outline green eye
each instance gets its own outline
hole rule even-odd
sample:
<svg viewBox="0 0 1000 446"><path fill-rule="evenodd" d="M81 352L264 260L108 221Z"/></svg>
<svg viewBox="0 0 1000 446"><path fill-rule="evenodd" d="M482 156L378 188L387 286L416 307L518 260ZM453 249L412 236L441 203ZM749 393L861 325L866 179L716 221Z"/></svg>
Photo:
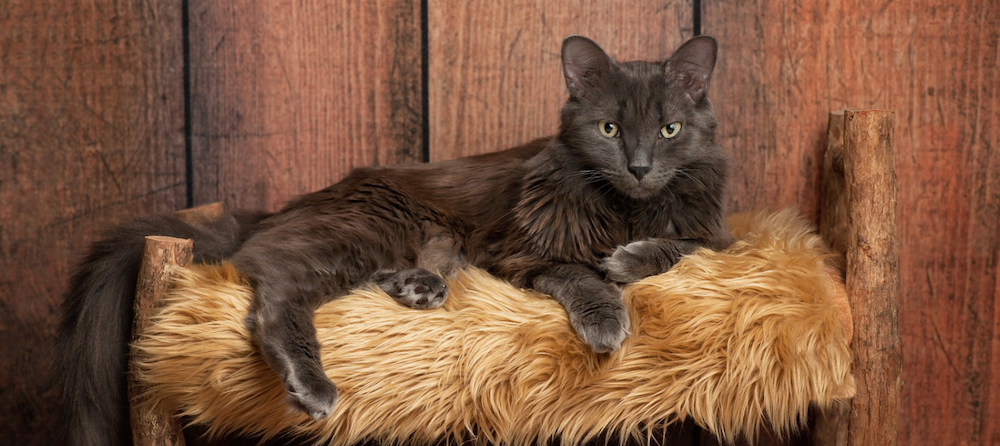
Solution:
<svg viewBox="0 0 1000 446"><path fill-rule="evenodd" d="M680 122L675 122L662 127L660 132L663 137L668 139L674 137L678 134L681 129L682 125Z"/></svg>
<svg viewBox="0 0 1000 446"><path fill-rule="evenodd" d="M599 122L599 129L604 136L609 137L616 137L619 133L619 129L617 124L610 122L604 121Z"/></svg>

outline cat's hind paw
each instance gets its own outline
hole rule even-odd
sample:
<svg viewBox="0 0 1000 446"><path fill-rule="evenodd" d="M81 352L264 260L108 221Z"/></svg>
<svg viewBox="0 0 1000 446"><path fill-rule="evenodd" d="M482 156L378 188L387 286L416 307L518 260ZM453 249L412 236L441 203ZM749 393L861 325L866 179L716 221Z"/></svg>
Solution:
<svg viewBox="0 0 1000 446"><path fill-rule="evenodd" d="M418 268L382 274L376 279L377 286L403 305L416 309L431 309L440 307L446 300L448 292L445 280L439 276L425 269Z"/></svg>

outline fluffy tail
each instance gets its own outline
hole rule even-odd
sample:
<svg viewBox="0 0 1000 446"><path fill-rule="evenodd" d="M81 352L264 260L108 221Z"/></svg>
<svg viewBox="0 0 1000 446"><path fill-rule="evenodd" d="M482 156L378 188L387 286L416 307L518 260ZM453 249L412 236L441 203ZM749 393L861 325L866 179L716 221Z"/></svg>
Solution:
<svg viewBox="0 0 1000 446"><path fill-rule="evenodd" d="M62 380L64 424L69 446L119 446L132 444L129 426L126 377L128 344L131 334L134 295L144 236L159 235L194 239L194 259L197 263L218 261L234 253L264 215L239 211L226 211L221 218L208 222L191 223L173 216L147 217L109 231L100 241L96 242L72 278L63 300L63 318L56 347L55 374Z"/></svg>

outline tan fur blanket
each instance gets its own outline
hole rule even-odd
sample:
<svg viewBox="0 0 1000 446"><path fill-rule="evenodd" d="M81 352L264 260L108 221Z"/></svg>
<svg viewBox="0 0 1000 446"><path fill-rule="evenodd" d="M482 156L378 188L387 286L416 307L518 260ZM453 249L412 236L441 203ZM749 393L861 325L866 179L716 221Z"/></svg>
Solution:
<svg viewBox="0 0 1000 446"><path fill-rule="evenodd" d="M565 444L576 444L605 430L645 439L648 429L688 417L726 441L753 434L767 422L777 433L793 430L805 421L809 404L827 405L854 394L848 346L851 328L842 289L825 262L827 254L819 237L793 212L736 215L728 221L739 241L723 253L702 250L684 258L669 272L626 287L624 297L630 310L631 334L618 352L597 356L578 340L559 304L544 295L516 289L475 268L461 272L449 284L452 293L443 308L422 311L404 308L379 291L362 290L321 307L315 316L327 375L338 385L342 396L332 416L317 423L287 408L281 383L250 344L242 322L252 293L232 266L199 266L180 271L176 285L152 325L132 348L141 360L139 379L149 386L145 402L170 408L209 428L211 434L239 432L270 436L283 432L313 435L317 441L341 445L373 437L403 444L441 438L478 443L524 444L559 436Z"/></svg>

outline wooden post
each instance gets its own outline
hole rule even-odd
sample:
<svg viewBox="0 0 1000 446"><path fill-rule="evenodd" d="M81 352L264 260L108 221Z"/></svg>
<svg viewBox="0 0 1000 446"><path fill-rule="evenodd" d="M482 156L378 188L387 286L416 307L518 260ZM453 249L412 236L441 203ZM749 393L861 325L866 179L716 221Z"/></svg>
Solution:
<svg viewBox="0 0 1000 446"><path fill-rule="evenodd" d="M842 278L846 268L846 241L848 234L848 216L849 196L846 190L843 137L845 116L843 111L830 112L827 133L827 143L824 159L821 183L819 223L820 234L829 245L835 256L834 260ZM829 407L823 407L813 413L811 436L813 446L846 446L851 408L850 404L836 404Z"/></svg>
<svg viewBox="0 0 1000 446"><path fill-rule="evenodd" d="M895 177L893 139L893 113L882 109L844 112L843 155L846 187L849 202L846 247L846 284L853 314L855 333L851 346L854 356L853 368L859 391L852 401L848 444L860 446L896 445L900 418L902 353L898 317L898 268Z"/></svg>
<svg viewBox="0 0 1000 446"><path fill-rule="evenodd" d="M829 245L836 257L837 265L842 273L846 268L846 260L845 256L848 225L848 216L849 196L846 190L844 159L844 111L835 111L830 113L827 132L827 144L823 162L823 173L821 181L819 224L820 234Z"/></svg>
<svg viewBox="0 0 1000 446"><path fill-rule="evenodd" d="M218 221L225 214L225 210L221 202L216 202L174 212L174 216L191 223L202 224Z"/></svg>
<svg viewBox="0 0 1000 446"><path fill-rule="evenodd" d="M827 408L816 415L813 428L814 446L871 445L895 445L897 441L900 407L902 354L898 321L898 270L895 175L894 163L892 113L880 110L832 112L829 118L827 150L825 154L821 198L820 233L831 246L845 275L845 279L853 315L854 335L852 341L853 365L858 391L850 405Z"/></svg>
<svg viewBox="0 0 1000 446"><path fill-rule="evenodd" d="M143 249L143 258L139 273L134 308L133 331L133 341L148 325L151 314L169 285L170 276L176 268L186 266L191 262L193 255L193 241L161 236L150 236L145 238ZM128 393L130 404L130 422L132 427L133 441L136 446L183 446L185 442L180 424L173 414L153 411L139 411L136 402L140 390L133 378L135 370L135 360L131 357L129 365Z"/></svg>

